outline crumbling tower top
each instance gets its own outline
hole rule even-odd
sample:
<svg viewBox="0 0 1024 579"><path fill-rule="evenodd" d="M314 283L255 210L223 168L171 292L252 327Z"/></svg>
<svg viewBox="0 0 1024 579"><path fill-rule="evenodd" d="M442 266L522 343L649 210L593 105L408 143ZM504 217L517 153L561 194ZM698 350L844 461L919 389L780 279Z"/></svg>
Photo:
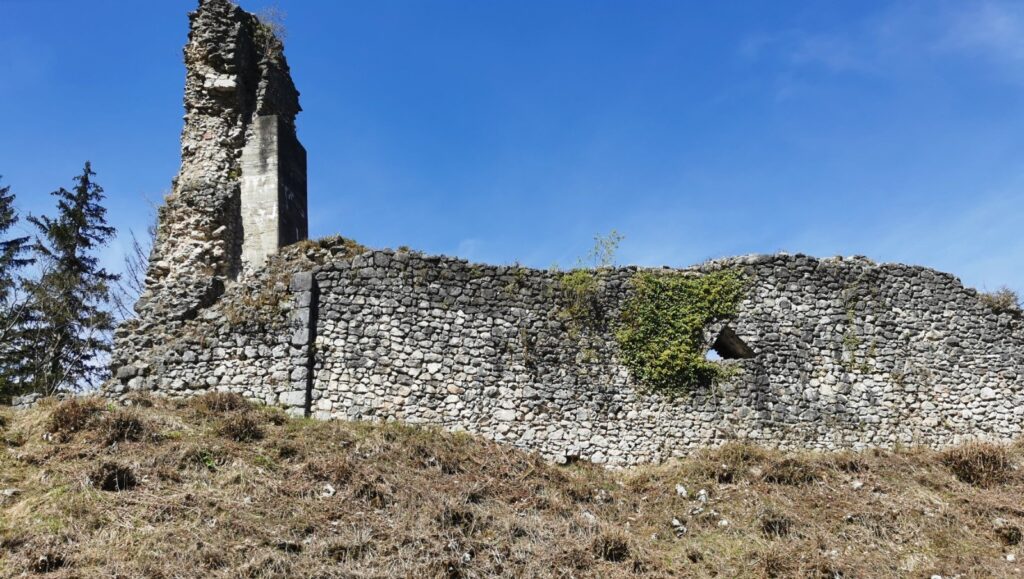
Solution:
<svg viewBox="0 0 1024 579"><path fill-rule="evenodd" d="M190 37L184 51L186 70L184 128L182 134L182 165L172 191L160 211L157 235L144 294L137 306L141 319L186 320L218 297L227 281L235 279L247 267L257 267L280 247L307 237L306 188L306 153L296 136L295 119L301 108L281 42L272 27L228 0L200 0L198 9L190 15Z"/></svg>

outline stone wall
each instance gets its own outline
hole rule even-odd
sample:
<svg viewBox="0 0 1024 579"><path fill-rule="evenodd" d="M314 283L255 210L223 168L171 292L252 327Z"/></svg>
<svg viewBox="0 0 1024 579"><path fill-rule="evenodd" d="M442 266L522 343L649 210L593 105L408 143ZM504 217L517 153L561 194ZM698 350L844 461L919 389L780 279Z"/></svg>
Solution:
<svg viewBox="0 0 1024 579"><path fill-rule="evenodd" d="M308 409L308 370L310 357L311 305L309 284L302 285L303 274L293 281L293 271L314 266L297 247L291 251L271 258L265 268L231 284L220 298L193 318L172 325L143 322L133 325L129 350L124 339L114 362L114 379L105 388L109 396L121 397L133 391L155 391L170 397L184 397L212 390L236 392L252 400L285 407L294 414L305 415Z"/></svg>
<svg viewBox="0 0 1024 579"><path fill-rule="evenodd" d="M804 256L759 256L711 262L691 270L699 273L725 267L740 269L752 283L736 317L708 338L709 347L721 332L739 339L754 352L753 358L722 361L740 371L726 383L676 399L640 394L628 370L619 364L613 330L636 268L601 272L600 302L607 325L596 331L573 332L564 319L558 274L511 267L473 265L454 259L402 253L376 252L326 265L314 275L321 292L311 409L321 418L390 419L437 424L481 434L560 459L576 457L615 464L655 461L734 438L753 439L773 446L828 449L905 444L944 445L976 437L1011 440L1024 428L1024 326L1018 316L994 314L954 277L923 268L874 264L864 259L819 260Z"/></svg>
<svg viewBox="0 0 1024 579"><path fill-rule="evenodd" d="M344 260L365 249L340 237L318 241L297 243L268 258L264 268L253 270L227 286L222 296L190 318L173 324L139 319L118 331L121 336L112 363L113 378L104 387L105 394L114 398L124 398L133 391L150 391L178 399L213 390L235 392L255 401L284 407L294 415L308 415L312 384L313 344L317 326L318 294L311 271L331 260Z"/></svg>
<svg viewBox="0 0 1024 579"><path fill-rule="evenodd" d="M942 446L976 438L1008 440L1020 437L1024 423L1024 321L1015 313L995 314L953 276L918 267L875 264L863 258L821 260L799 255L754 256L714 261L684 271L696 276L724 268L740 271L749 282L735 318L708 327L706 343L729 355L747 353L753 357L722 360L737 372L723 383L676 398L647 394L620 362L615 331L637 267L597 271L600 324L581 329L565 316L567 304L558 273L507 266L488 266L406 252L368 251L338 240L324 244L301 244L272 259L267 269L237 284L177 334L164 337L145 374L130 366L120 368L115 393L148 388L177 397L213 389L228 390L325 419L399 420L473 432L560 460L585 459L617 466L660 461L701 446L742 438L777 447L827 449L918 444Z"/></svg>

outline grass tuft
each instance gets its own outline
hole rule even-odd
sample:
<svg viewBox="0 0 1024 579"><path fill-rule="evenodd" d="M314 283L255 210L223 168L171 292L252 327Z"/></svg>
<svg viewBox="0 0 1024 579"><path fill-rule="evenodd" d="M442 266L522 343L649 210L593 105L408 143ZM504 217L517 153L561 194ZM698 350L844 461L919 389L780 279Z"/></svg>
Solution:
<svg viewBox="0 0 1024 579"><path fill-rule="evenodd" d="M197 411L207 415L218 415L245 409L249 409L253 406L239 394L230 392L209 392L189 400L189 405Z"/></svg>
<svg viewBox="0 0 1024 579"><path fill-rule="evenodd" d="M982 487L988 487L1006 482L1014 472L1013 464L1009 450L1006 446L981 442L974 442L945 451L941 457L942 463L952 471L956 478L965 483Z"/></svg>
<svg viewBox="0 0 1024 579"><path fill-rule="evenodd" d="M134 391L125 396L125 404L128 406L142 408L152 408L156 402L153 393L146 391Z"/></svg>
<svg viewBox="0 0 1024 579"><path fill-rule="evenodd" d="M244 411L230 414L219 420L217 428L217 433L237 442L250 442L262 439L264 435L263 429L257 413L253 411Z"/></svg>
<svg viewBox="0 0 1024 579"><path fill-rule="evenodd" d="M616 563L623 562L630 558L629 537L621 531L617 530L606 530L595 537L592 543L592 551L596 557L605 561Z"/></svg>
<svg viewBox="0 0 1024 579"><path fill-rule="evenodd" d="M764 536L773 539L785 537L789 534L793 524L792 520L785 515L774 511L768 511L761 517L761 529Z"/></svg>
<svg viewBox="0 0 1024 579"><path fill-rule="evenodd" d="M137 411L126 409L119 409L106 414L98 420L94 429L99 433L104 444L109 445L122 442L139 442L152 434L149 425L145 422Z"/></svg>
<svg viewBox="0 0 1024 579"><path fill-rule="evenodd" d="M804 459L796 457L787 457L770 462L763 475L763 480L770 483L797 486L813 483L821 479L821 473L815 465Z"/></svg>
<svg viewBox="0 0 1024 579"><path fill-rule="evenodd" d="M61 402L54 407L50 413L47 424L47 431L63 441L68 441L77 433L85 430L95 416L106 408L106 403L98 398L72 398Z"/></svg>
<svg viewBox="0 0 1024 579"><path fill-rule="evenodd" d="M94 486L104 491L111 492L121 492L133 489L138 483L135 475L133 471L130 467L114 462L103 462L95 469L90 477L90 480Z"/></svg>
<svg viewBox="0 0 1024 579"><path fill-rule="evenodd" d="M1021 315L1022 309L1020 297L1012 290L1007 287L1003 287L993 292L979 294L979 300L997 314L1007 313L1013 315Z"/></svg>
<svg viewBox="0 0 1024 579"><path fill-rule="evenodd" d="M56 572L63 568L67 563L66 555L58 545L48 545L36 550L30 550L28 554L28 563L27 567L33 572L39 574L47 574Z"/></svg>

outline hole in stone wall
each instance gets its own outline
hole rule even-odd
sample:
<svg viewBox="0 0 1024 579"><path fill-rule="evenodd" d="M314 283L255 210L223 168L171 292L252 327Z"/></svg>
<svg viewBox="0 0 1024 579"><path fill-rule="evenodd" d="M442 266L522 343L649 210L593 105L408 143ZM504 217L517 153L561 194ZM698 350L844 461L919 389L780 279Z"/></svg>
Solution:
<svg viewBox="0 0 1024 579"><path fill-rule="evenodd" d="M754 351L741 339L736 334L728 325L721 330L707 355L707 360L749 359L755 356Z"/></svg>

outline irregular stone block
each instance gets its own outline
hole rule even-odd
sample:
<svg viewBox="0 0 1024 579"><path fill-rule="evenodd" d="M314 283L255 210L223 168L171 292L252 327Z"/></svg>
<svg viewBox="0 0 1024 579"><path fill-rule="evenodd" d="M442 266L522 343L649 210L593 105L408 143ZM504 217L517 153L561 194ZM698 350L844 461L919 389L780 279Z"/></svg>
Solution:
<svg viewBox="0 0 1024 579"><path fill-rule="evenodd" d="M279 399L280 404L287 407L300 407L305 408L307 401L306 391L302 390L297 390L285 392L280 394Z"/></svg>

